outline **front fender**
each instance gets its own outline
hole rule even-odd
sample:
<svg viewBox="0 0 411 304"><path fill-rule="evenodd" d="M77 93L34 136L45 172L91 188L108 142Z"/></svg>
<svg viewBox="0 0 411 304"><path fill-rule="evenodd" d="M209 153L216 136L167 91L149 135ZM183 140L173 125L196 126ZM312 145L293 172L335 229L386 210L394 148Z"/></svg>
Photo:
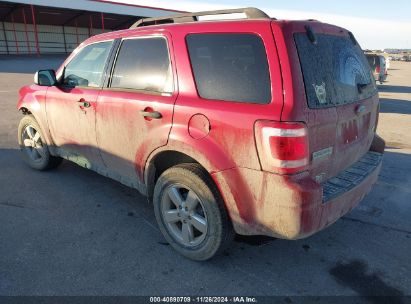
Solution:
<svg viewBox="0 0 411 304"><path fill-rule="evenodd" d="M49 131L46 114L46 94L48 87L46 87L35 85L30 85L24 87L20 89L19 94L19 99L16 106L19 111L23 111L23 109L27 109L34 117L39 125L41 129L41 131L48 146L52 146L53 142Z"/></svg>

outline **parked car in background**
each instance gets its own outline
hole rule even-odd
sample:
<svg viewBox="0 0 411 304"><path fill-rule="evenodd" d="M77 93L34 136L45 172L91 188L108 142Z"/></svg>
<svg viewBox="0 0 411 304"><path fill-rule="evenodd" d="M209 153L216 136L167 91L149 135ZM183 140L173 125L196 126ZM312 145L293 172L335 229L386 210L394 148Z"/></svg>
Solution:
<svg viewBox="0 0 411 304"><path fill-rule="evenodd" d="M381 84L386 81L388 74L388 69L385 57L383 55L371 54L366 54L366 57L373 73L375 81L377 81Z"/></svg>
<svg viewBox="0 0 411 304"><path fill-rule="evenodd" d="M234 233L246 235L265 235L287 239L304 238L325 228L351 210L364 198L378 178L385 143L376 133L379 110L378 92L365 56L352 33L342 28L312 20L283 22L272 18L256 8L184 14L167 17L142 19L129 29L95 36L85 41L74 51L57 71L43 70L36 72L34 84L21 88L17 108L24 114L18 128L18 139L25 161L34 169L45 170L58 166L64 158L137 189L150 199L161 233L174 249L192 260L207 260L229 245ZM246 19L198 21L198 16L230 14L243 13Z"/></svg>

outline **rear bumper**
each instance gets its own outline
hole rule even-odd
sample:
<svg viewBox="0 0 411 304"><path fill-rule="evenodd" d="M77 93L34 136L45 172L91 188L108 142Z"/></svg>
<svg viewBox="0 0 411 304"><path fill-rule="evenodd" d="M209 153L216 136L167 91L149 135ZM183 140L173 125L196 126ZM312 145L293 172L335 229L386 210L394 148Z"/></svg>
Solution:
<svg viewBox="0 0 411 304"><path fill-rule="evenodd" d="M374 73L374 79L377 81L383 82L386 81L388 75L384 73Z"/></svg>
<svg viewBox="0 0 411 304"><path fill-rule="evenodd" d="M354 165L323 185L318 184L307 174L303 174L291 176L285 176L242 168L236 168L213 174L214 179L219 187L224 198L236 233L247 235L265 235L287 239L297 239L306 237L319 231L330 225L355 207L371 189L372 185L377 181L381 167L382 153L370 151Z"/></svg>

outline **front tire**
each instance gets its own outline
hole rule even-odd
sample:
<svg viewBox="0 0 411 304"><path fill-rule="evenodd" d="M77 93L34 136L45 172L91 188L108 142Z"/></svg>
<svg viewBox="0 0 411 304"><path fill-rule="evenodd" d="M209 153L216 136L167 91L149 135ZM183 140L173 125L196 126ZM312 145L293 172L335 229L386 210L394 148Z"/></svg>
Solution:
<svg viewBox="0 0 411 304"><path fill-rule="evenodd" d="M35 119L32 115L25 115L20 121L18 128L18 141L23 158L28 165L33 168L39 170L46 170L54 168L58 166L62 162L62 158L51 156L48 147L45 141L39 125Z"/></svg>
<svg viewBox="0 0 411 304"><path fill-rule="evenodd" d="M207 173L198 164L181 164L165 171L159 178L155 186L153 199L155 215L160 229L165 238L175 250L187 258L198 261L202 261L207 260L224 250L231 241L234 235L233 229L222 199L218 190Z"/></svg>

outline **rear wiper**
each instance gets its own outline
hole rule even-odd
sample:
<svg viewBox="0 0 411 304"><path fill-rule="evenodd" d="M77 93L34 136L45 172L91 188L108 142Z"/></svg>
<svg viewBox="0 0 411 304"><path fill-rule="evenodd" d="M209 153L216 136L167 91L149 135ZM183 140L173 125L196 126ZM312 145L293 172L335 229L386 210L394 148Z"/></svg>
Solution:
<svg viewBox="0 0 411 304"><path fill-rule="evenodd" d="M362 93L363 90L370 85L372 84L370 83L358 83L357 86L358 92L361 93Z"/></svg>

